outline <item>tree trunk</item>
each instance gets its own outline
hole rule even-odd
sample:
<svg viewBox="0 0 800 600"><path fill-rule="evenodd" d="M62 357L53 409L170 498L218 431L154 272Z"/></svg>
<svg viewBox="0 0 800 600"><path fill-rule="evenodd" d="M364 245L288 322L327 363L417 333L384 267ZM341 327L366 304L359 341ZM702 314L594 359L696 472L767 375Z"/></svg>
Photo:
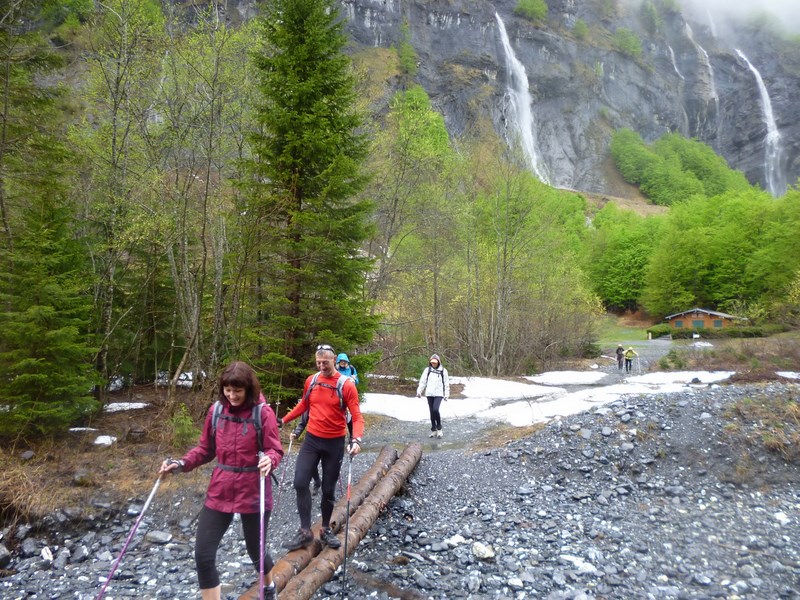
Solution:
<svg viewBox="0 0 800 600"><path fill-rule="evenodd" d="M284 587L291 577L305 568L320 551L321 547L318 537L321 522L317 521L312 527L315 538L314 542L306 548L290 552L276 562L272 570L272 576L278 592ZM397 452L392 446L386 445L382 450L372 466L351 489L351 507L360 505L383 476L397 459ZM342 498L336 505L332 514L331 521L332 528L338 523L343 521L346 508L346 498ZM240 600L258 600L258 581L256 584L238 598Z"/></svg>
<svg viewBox="0 0 800 600"><path fill-rule="evenodd" d="M359 542L363 539L382 511L392 498L401 488L420 460L422 453L422 445L417 442L407 446L397 461L375 487L363 503L350 518L347 534L347 546L348 554L352 554ZM344 561L344 544L337 550L327 548L311 561L305 569L287 583L280 594L280 598L287 600L308 600L326 582L330 580L338 566Z"/></svg>
<svg viewBox="0 0 800 600"><path fill-rule="evenodd" d="M321 546L318 540L318 536L321 523L317 522L312 528L316 539L309 547L288 553L276 562L271 573L276 586L276 591L280 592L294 575L301 572L321 550ZM351 513L370 495L372 491L388 472L397 459L397 452L392 446L386 445L383 449L371 467L351 489L350 509ZM331 528L336 532L344 522L347 506L346 496L339 500L334 508L331 520ZM238 600L255 600L259 597L258 590L258 581L250 589L240 596Z"/></svg>

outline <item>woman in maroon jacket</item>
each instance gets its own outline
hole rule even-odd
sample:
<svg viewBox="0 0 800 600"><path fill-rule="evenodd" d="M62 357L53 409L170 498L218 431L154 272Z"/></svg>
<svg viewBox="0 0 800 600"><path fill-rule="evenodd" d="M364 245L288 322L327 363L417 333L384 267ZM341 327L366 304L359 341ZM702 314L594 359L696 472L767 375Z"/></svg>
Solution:
<svg viewBox="0 0 800 600"><path fill-rule="evenodd" d="M161 473L190 471L216 458L217 462L212 474L205 502L198 521L195 549L195 557L199 584L202 600L221 600L221 587L216 562L216 554L221 540L236 513L240 514L247 551L257 570L260 560L260 471L265 478L265 529L272 509L272 487L268 474L279 465L283 454L275 414L262 397L259 383L252 368L245 363L236 361L225 368L220 377L219 394L222 410L214 428L213 409L209 410L198 445L190 450L179 460L165 460L160 468ZM259 445L256 433L258 429L253 421L253 405L263 403L260 412L263 458L258 459ZM274 598L274 587L268 575L264 598ZM267 552L265 556L265 572L272 568L272 560Z"/></svg>

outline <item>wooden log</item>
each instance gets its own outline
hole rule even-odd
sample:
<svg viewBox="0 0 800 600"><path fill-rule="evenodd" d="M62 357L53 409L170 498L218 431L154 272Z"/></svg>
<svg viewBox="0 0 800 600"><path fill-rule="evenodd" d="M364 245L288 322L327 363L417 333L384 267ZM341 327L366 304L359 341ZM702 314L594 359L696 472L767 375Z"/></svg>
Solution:
<svg viewBox="0 0 800 600"><path fill-rule="evenodd" d="M308 547L288 553L277 561L272 570L272 576L276 586L276 592L282 590L291 577L303 570L320 551L319 532L322 523L318 521L312 527L315 539ZM360 505L397 459L397 449L387 444L382 449L372 466L361 476L359 480L351 489L351 514ZM334 508L331 520L331 527L336 531L337 524L344 521L346 509L346 498L342 497L337 503ZM258 588L258 580L254 585L243 594L239 596L239 600L255 600L259 599Z"/></svg>
<svg viewBox="0 0 800 600"><path fill-rule="evenodd" d="M420 460L422 453L422 445L418 443L408 445L395 463L350 518L347 534L347 544L348 554L352 554L359 542L363 539L382 511L401 488ZM327 548L314 558L304 570L288 582L278 597L284 600L308 600L326 582L330 580L338 566L342 564L344 557L344 544L337 550Z"/></svg>

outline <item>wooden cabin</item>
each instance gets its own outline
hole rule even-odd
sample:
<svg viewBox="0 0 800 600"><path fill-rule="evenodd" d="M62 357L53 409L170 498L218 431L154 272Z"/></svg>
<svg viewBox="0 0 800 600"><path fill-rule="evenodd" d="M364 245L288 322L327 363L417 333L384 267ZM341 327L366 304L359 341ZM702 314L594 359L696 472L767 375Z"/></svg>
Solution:
<svg viewBox="0 0 800 600"><path fill-rule="evenodd" d="M670 323L673 329L716 329L730 327L736 325L742 325L746 323L745 317L739 317L721 312L698 308L694 308L689 310L684 311L667 316L664 320Z"/></svg>

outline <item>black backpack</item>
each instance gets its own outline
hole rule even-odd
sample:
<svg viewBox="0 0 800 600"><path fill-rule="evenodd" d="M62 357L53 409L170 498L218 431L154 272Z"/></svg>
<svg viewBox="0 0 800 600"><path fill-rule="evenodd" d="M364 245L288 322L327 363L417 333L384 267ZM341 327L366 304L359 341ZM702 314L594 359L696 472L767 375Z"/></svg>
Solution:
<svg viewBox="0 0 800 600"><path fill-rule="evenodd" d="M317 385L331 389L335 389L336 392L339 399L340 408L343 412L346 410L343 398L343 386L349 378L345 375L340 373L335 387L329 384L322 382L318 382L317 380L320 374L318 371L313 377L307 391L303 396L303 400L307 400L309 397L311 392Z"/></svg>
<svg viewBox="0 0 800 600"><path fill-rule="evenodd" d="M262 431L261 413L264 403L260 402L253 404L250 418L235 417L227 414L223 414L223 403L218 399L212 407L212 438L216 446L216 436L218 425L220 419L237 423L245 423L245 433L247 423L252 423L255 428L259 453L263 453L263 436ZM241 472L258 471L258 466L242 467L234 467L223 465L218 462L217 466L222 469L237 472Z"/></svg>

